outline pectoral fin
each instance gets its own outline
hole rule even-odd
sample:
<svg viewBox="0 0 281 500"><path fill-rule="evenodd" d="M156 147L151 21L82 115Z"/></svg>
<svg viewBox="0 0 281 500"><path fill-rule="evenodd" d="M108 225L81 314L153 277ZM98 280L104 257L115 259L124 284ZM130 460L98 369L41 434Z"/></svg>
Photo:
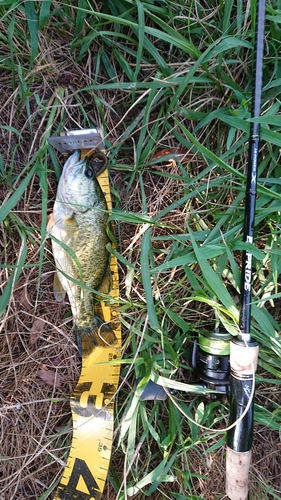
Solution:
<svg viewBox="0 0 281 500"><path fill-rule="evenodd" d="M57 272L55 272L54 276L53 291L55 299L59 302L60 302L64 301L66 294L66 292L63 287L58 276Z"/></svg>
<svg viewBox="0 0 281 500"><path fill-rule="evenodd" d="M55 221L54 220L54 216L52 212L47 218L47 232L49 232L50 233L54 225Z"/></svg>
<svg viewBox="0 0 281 500"><path fill-rule="evenodd" d="M74 231L77 230L78 225L76 220L74 216L73 210L68 209L64 206L60 214L56 214L56 220L53 212L47 218L47 232L55 235L56 237L56 231L62 229L70 231Z"/></svg>

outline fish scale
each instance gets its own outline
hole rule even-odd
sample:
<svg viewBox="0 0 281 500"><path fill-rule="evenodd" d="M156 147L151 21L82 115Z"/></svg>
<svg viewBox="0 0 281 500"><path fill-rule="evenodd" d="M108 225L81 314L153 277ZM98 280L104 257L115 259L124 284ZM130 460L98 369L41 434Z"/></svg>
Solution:
<svg viewBox="0 0 281 500"><path fill-rule="evenodd" d="M94 313L94 309L92 304L93 294L89 289L80 286L66 277L69 276L78 282L82 282L86 287L98 290L108 267L109 255L106 245L109 241L107 235L107 221L108 217L106 199L87 158L80 159L80 151L72 154L65 164L61 178L59 182L56 200L54 205L53 214L48 225L48 232L57 239L52 241L53 254L57 269L58 280L55 281L55 296L63 297L62 289L67 293L72 311L78 345L81 352L81 340L83 336L88 336L87 344L113 343L115 338L112 329Z"/></svg>

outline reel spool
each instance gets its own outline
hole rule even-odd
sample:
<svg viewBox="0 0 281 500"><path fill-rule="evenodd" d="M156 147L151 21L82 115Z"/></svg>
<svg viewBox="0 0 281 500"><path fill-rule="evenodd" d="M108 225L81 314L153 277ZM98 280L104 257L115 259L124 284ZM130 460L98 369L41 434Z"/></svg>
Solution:
<svg viewBox="0 0 281 500"><path fill-rule="evenodd" d="M230 340L232 339L232 335L226 332L221 332L217 328L214 333L204 332L199 334L198 341L195 342L192 354L192 367L199 380L203 382L203 386L209 389L215 390L225 395L228 391L230 371ZM216 393L211 397L217 398Z"/></svg>

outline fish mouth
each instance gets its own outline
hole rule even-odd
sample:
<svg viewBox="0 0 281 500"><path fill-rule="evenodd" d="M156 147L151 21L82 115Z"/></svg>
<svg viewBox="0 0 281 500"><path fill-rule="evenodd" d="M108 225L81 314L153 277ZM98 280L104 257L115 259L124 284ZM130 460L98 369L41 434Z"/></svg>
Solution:
<svg viewBox="0 0 281 500"><path fill-rule="evenodd" d="M97 176L104 171L107 165L107 157L103 152L99 151L94 152L91 156L85 156L81 159L81 151L77 150L71 155L67 161L63 170L63 174L65 178L70 177L75 177L80 175L84 175L89 179Z"/></svg>
<svg viewBox="0 0 281 500"><path fill-rule="evenodd" d="M80 175L83 174L84 170L87 166L87 162L88 163L86 156L85 158L80 159L76 162L69 165L65 172L65 176L71 176L71 175L75 176L75 177Z"/></svg>

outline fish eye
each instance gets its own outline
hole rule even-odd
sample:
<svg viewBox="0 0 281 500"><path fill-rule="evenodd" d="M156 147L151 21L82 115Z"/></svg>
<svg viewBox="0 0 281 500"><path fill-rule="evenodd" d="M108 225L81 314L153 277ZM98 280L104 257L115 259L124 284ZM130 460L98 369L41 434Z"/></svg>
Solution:
<svg viewBox="0 0 281 500"><path fill-rule="evenodd" d="M93 172L91 168L87 167L85 170L85 172L84 172L86 177L89 179L92 179L93 177Z"/></svg>

